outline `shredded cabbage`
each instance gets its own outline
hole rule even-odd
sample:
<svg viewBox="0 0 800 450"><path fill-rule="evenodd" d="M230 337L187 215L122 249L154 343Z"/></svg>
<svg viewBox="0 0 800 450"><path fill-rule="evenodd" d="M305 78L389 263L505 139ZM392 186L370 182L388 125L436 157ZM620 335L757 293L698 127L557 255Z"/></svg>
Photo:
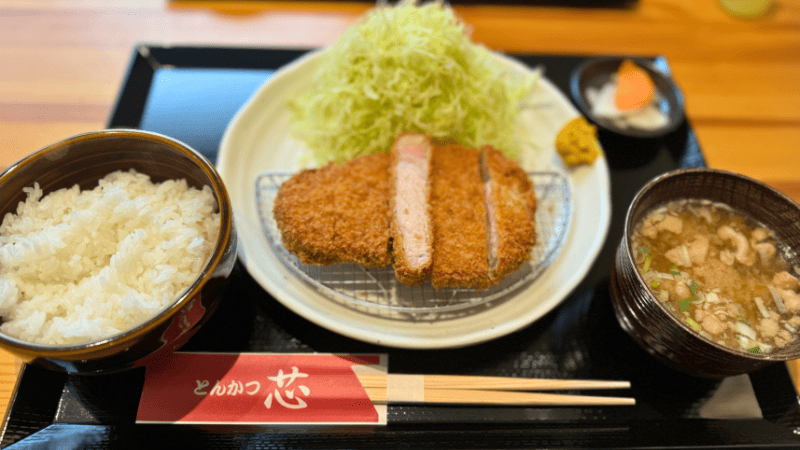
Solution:
<svg viewBox="0 0 800 450"><path fill-rule="evenodd" d="M289 102L293 135L304 141L310 152L310 159L319 165L328 161L340 163L360 155L389 151L396 136L407 131L425 133L437 141L453 141L476 148L489 143L512 159L518 159L521 144L517 137L517 118L521 102L535 84L535 77L509 73L485 47L471 42L464 24L457 19L450 8L437 2L419 6L413 1L405 1L394 7L379 7L370 11L359 24L350 28L324 53L311 88Z"/></svg>

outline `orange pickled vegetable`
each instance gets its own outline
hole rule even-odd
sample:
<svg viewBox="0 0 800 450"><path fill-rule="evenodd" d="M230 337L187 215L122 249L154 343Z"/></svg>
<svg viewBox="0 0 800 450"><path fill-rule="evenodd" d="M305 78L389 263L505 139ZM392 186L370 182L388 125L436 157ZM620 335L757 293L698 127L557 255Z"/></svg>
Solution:
<svg viewBox="0 0 800 450"><path fill-rule="evenodd" d="M653 82L647 71L632 61L627 59L623 61L618 70L618 80L615 101L616 107L620 110L631 110L641 108L648 105L652 101L655 91L655 87Z"/></svg>

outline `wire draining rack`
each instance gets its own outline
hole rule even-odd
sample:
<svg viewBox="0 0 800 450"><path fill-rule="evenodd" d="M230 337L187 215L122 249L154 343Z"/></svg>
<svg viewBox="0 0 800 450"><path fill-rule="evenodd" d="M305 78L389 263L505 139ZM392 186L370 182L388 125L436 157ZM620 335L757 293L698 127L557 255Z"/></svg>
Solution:
<svg viewBox="0 0 800 450"><path fill-rule="evenodd" d="M364 313L407 320L439 320L450 317L459 317L474 311L491 306L492 302L501 301L511 296L520 288L534 281L556 258L566 238L570 226L572 213L571 195L568 182L564 175L557 172L528 172L534 186L537 199L536 224L537 242L532 251L530 260L514 273L488 289L448 288L434 289L429 281L419 286L407 286L396 280L392 266L377 268L367 268L351 263L346 263L323 266L304 265L281 245L281 235L272 213L274 201L281 184L294 174L279 172L263 172L257 178L255 184L257 206L263 231L277 257L300 279L312 286L327 298Z"/></svg>

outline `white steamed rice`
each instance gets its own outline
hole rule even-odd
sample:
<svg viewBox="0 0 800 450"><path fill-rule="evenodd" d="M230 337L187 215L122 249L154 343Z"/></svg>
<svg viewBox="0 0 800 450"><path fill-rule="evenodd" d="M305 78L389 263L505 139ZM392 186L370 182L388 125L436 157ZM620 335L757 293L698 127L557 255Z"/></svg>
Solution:
<svg viewBox="0 0 800 450"><path fill-rule="evenodd" d="M207 185L201 190L189 187L185 180L170 180L155 185L146 175L131 171L108 174L94 190L80 191L78 186L53 192L43 198L38 184L24 190L29 197L17 207L17 214L7 214L0 225L0 332L26 341L52 345L66 345L94 341L125 331L149 319L172 303L193 281L207 262L220 229L220 218L212 191Z"/></svg>

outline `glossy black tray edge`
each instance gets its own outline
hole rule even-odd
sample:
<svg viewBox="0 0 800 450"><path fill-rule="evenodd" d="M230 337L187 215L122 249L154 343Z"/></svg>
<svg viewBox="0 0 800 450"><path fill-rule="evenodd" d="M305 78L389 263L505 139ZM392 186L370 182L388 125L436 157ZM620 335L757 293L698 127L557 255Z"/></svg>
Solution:
<svg viewBox="0 0 800 450"><path fill-rule="evenodd" d="M269 49L259 49L239 47L164 47L148 45L142 45L135 47L125 80L108 123L108 128L136 127L140 122L156 68L168 65L176 67L209 68L242 69L276 69L294 60L311 49L295 48ZM262 51L270 53L268 58L263 57Z"/></svg>
<svg viewBox="0 0 800 450"><path fill-rule="evenodd" d="M223 428L144 426L131 426L127 417L113 417L108 425L59 423L54 421L61 400L66 391L67 376L30 366L24 367L3 425L2 447L16 443L15 448L171 448L178 442L197 447L216 447L267 446L271 448L368 448L411 447L466 448L478 446L512 448L531 447L592 448L750 448L796 448L800 443L800 415L795 388L784 364L778 364L749 375L763 414L764 420L683 420L610 422L590 428L569 422L516 427L507 424L487 425L482 423L480 429L469 424L434 424L427 426L416 423L378 428L281 428L259 427L252 430L238 429L233 433ZM275 69L295 59L310 49L288 48L163 47L156 45L141 45L135 49L128 72L108 125L112 127L138 127L156 69L164 66L202 68L253 69ZM702 166L706 163L699 151L680 162L682 166ZM526 63L530 55L513 55ZM548 74L560 78L566 74Z"/></svg>

